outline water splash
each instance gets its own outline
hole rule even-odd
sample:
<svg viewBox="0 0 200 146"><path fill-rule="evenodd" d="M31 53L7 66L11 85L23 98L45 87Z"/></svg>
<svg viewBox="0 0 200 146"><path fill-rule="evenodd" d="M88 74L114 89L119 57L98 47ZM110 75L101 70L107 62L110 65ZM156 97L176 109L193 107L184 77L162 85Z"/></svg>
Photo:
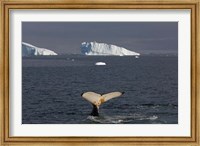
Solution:
<svg viewBox="0 0 200 146"><path fill-rule="evenodd" d="M158 119L158 116L154 115L149 116L145 115L135 114L131 114L133 115L117 116L98 116L100 117L89 116L88 115L87 120L89 120L93 123L99 124L97 123L104 124L121 124L130 123L134 123L134 120L136 124L138 120L139 121L154 121Z"/></svg>

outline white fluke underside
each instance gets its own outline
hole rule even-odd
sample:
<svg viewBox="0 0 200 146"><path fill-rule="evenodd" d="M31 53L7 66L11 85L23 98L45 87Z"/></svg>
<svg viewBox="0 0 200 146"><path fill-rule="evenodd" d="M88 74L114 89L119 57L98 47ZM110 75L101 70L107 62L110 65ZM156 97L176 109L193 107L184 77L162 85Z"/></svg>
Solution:
<svg viewBox="0 0 200 146"><path fill-rule="evenodd" d="M98 107L103 103L113 98L115 98L120 96L125 93L123 92L112 92L107 94L103 94L103 95L93 92L86 92L82 94L82 97L94 105Z"/></svg>

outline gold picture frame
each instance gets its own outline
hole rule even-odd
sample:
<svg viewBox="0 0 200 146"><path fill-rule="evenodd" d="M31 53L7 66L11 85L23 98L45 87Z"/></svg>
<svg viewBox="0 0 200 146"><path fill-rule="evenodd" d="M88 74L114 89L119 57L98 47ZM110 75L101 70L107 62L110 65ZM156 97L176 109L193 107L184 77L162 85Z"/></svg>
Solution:
<svg viewBox="0 0 200 146"><path fill-rule="evenodd" d="M122 1L118 0L105 0L107 1L99 0L94 1L92 0L84 0L86 1L78 0L75 1L71 0L56 0L52 1L46 0L31 0L27 1L23 0L1 0L1 32L0 65L0 104L1 133L1 144L6 146L11 145L99 145L103 146L112 145L176 145L193 145L195 146L200 145L199 137L200 109L200 98L199 93L200 83L199 75L200 67L200 49L199 44L200 40L199 33L199 16L200 10L199 6L200 0L144 0L140 1L134 0L126 0ZM10 115L9 108L9 58L9 11L12 9L190 9L191 11L191 137L13 137L9 136L9 113Z"/></svg>

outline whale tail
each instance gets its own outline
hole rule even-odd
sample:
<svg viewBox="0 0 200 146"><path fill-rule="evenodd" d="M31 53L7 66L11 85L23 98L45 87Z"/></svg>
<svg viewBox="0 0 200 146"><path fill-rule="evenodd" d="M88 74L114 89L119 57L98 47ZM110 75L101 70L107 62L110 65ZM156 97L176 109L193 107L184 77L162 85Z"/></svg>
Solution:
<svg viewBox="0 0 200 146"><path fill-rule="evenodd" d="M88 101L93 105L93 109L91 113L92 116L99 116L99 108L101 104L113 98L119 97L120 96L124 94L124 92L113 92L101 95L102 94L98 94L94 92L84 92L86 93L82 93L81 96Z"/></svg>

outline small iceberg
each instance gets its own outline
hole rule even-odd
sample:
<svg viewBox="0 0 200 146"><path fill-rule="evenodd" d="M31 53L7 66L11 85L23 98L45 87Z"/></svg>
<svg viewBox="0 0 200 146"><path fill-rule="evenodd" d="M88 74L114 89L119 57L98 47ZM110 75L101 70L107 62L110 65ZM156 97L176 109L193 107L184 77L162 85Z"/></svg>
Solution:
<svg viewBox="0 0 200 146"><path fill-rule="evenodd" d="M104 62L96 62L95 65L106 65L106 63Z"/></svg>
<svg viewBox="0 0 200 146"><path fill-rule="evenodd" d="M135 58L139 58L139 56L135 56Z"/></svg>

